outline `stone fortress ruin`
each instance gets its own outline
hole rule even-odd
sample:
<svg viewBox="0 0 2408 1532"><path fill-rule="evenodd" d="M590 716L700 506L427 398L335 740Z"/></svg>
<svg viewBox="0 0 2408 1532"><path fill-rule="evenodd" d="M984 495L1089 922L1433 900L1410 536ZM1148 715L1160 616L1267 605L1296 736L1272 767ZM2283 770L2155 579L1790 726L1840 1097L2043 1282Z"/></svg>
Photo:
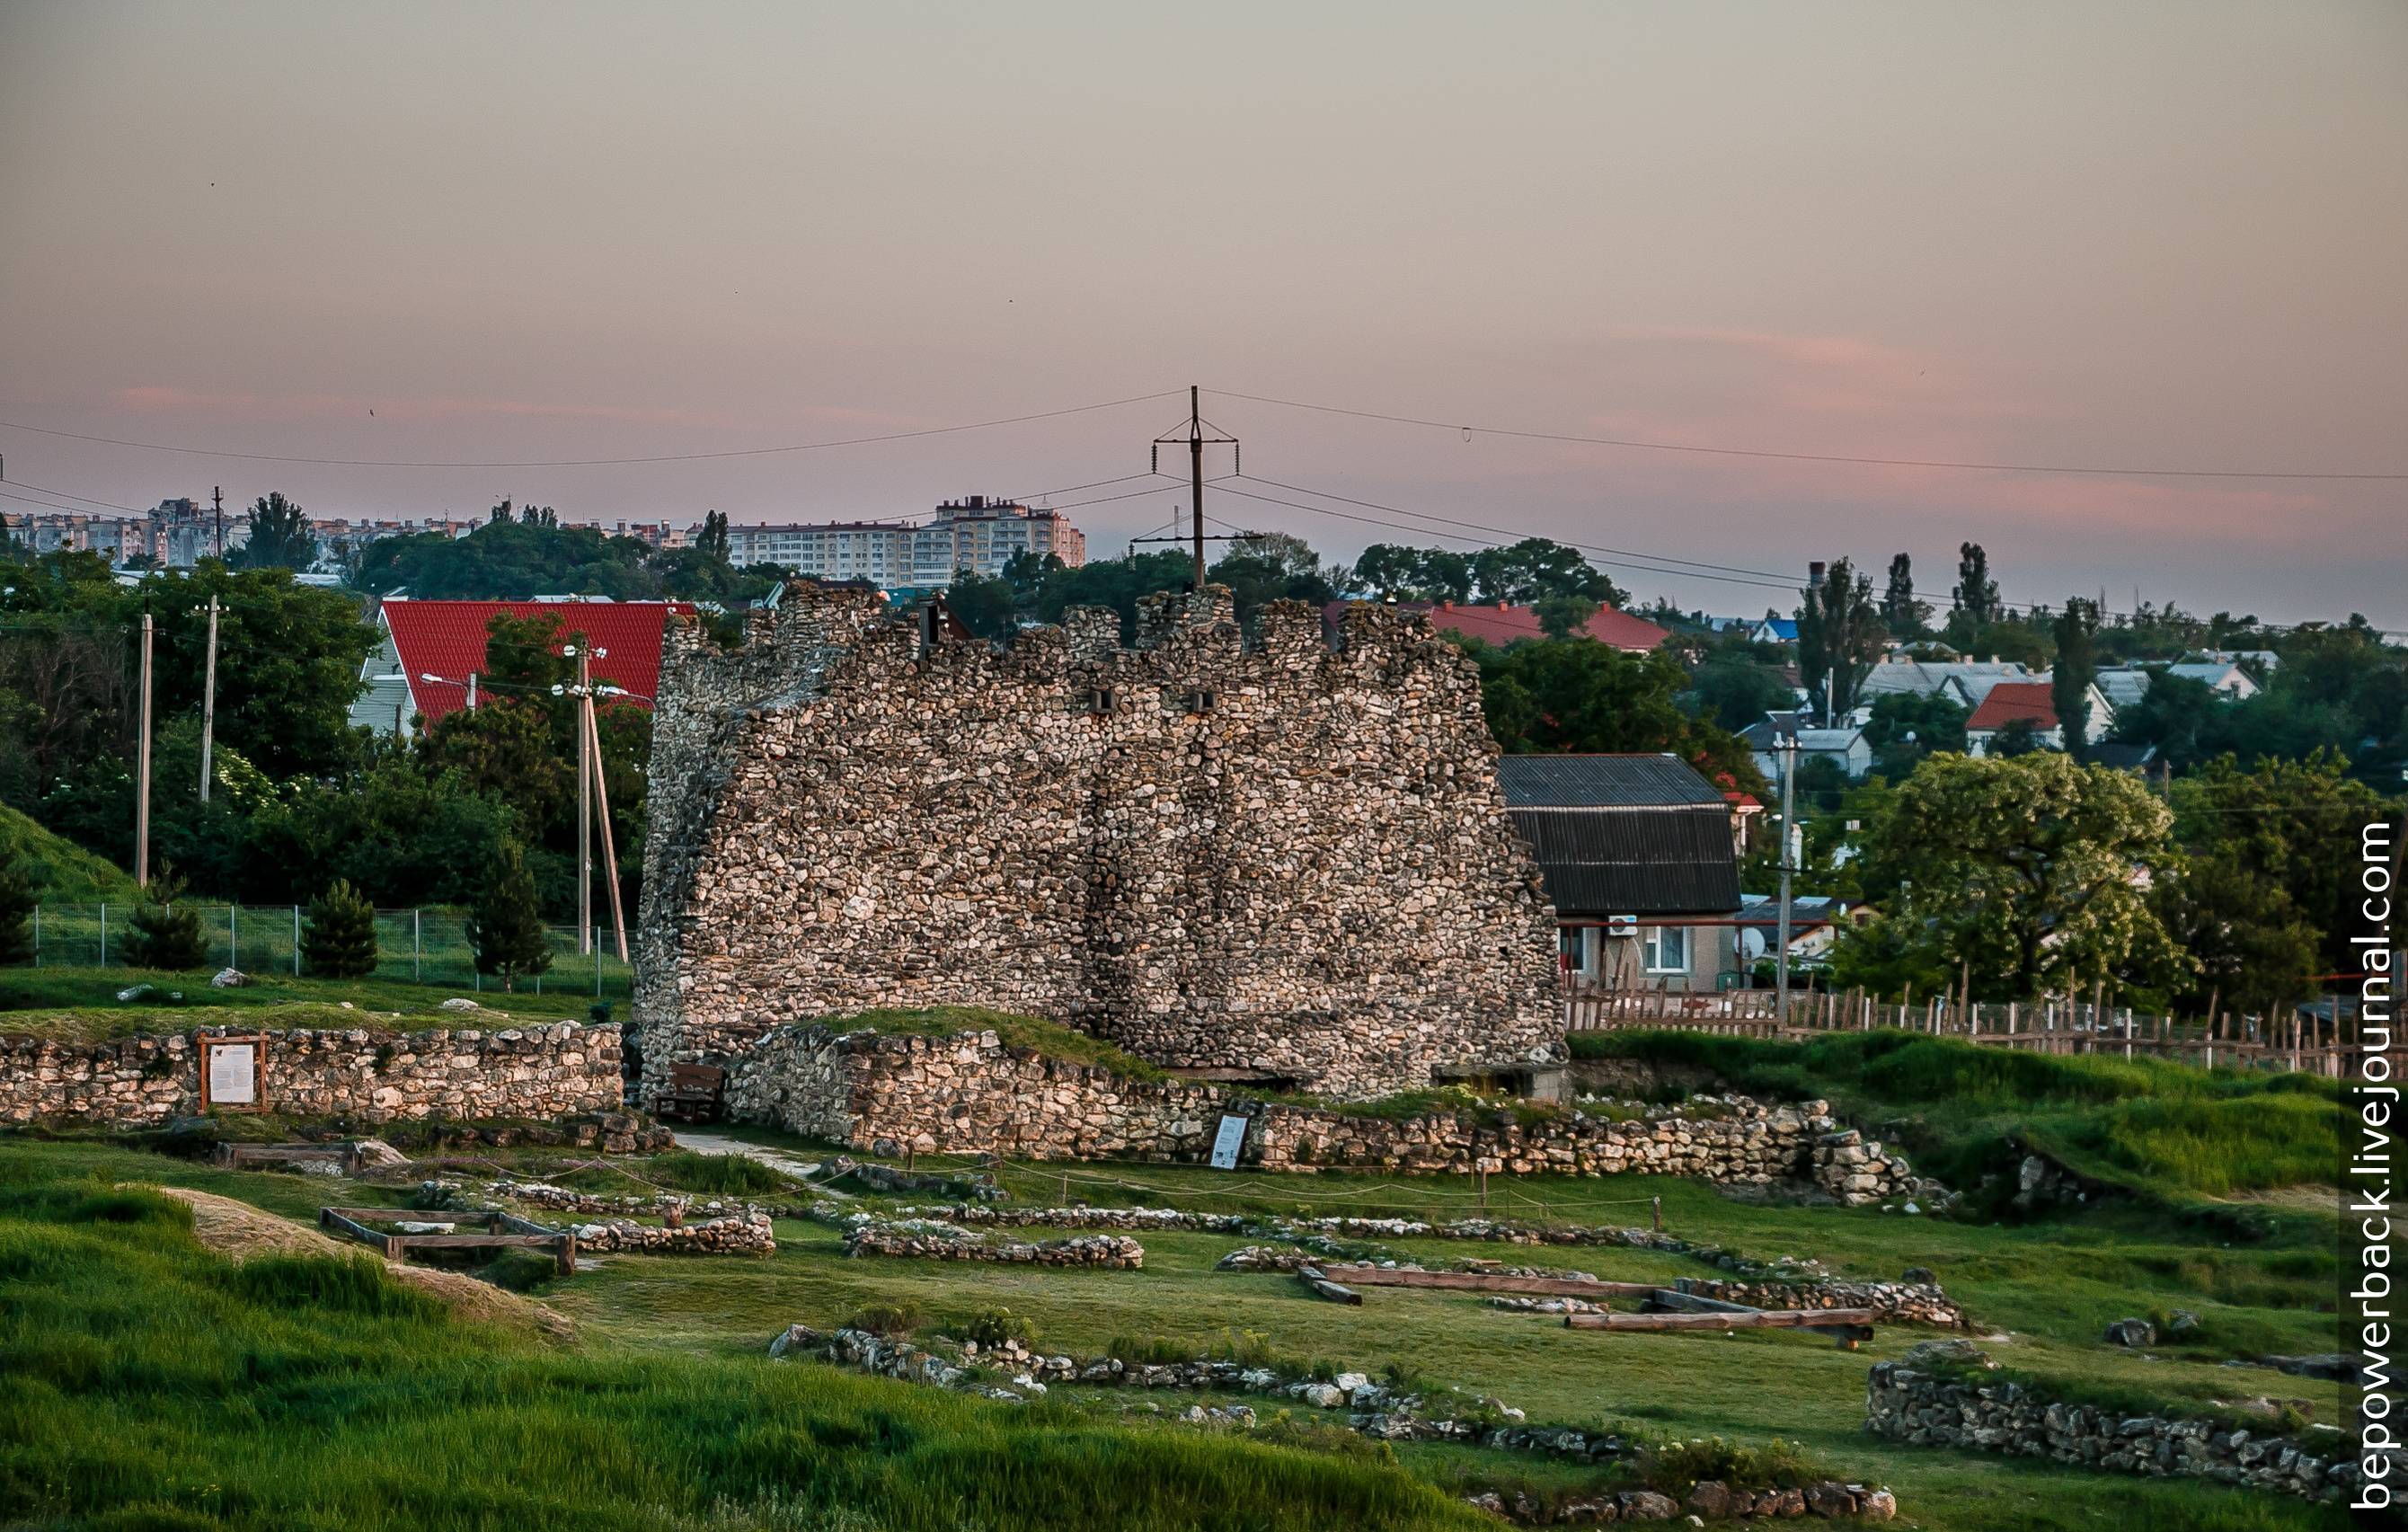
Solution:
<svg viewBox="0 0 2408 1532"><path fill-rule="evenodd" d="M1561 1057L1555 920L1498 791L1475 666L1417 618L1375 606L1351 607L1333 636L1304 603L1272 603L1245 636L1225 588L1148 598L1128 648L1112 610L1079 608L1000 648L967 635L939 609L893 616L875 593L795 582L776 610L751 614L743 646L723 653L690 623L672 627L658 691L635 1003L649 1099L675 1062L736 1063L770 1028L886 1008L983 1006L1058 1020L1170 1069L1358 1099L1424 1086L1451 1074L1506 1073Z"/></svg>

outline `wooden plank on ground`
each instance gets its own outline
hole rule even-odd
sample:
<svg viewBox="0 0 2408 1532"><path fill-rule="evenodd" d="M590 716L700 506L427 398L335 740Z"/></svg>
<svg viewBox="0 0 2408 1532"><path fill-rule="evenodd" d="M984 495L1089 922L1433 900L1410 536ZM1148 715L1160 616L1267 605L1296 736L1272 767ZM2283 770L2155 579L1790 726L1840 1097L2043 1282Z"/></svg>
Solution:
<svg viewBox="0 0 2408 1532"><path fill-rule="evenodd" d="M557 1246L564 1237L560 1235L483 1234L417 1235L401 1234L389 1237L392 1242L396 1242L406 1249L455 1249Z"/></svg>
<svg viewBox="0 0 2408 1532"><path fill-rule="evenodd" d="M1660 1282L1612 1282L1574 1279L1513 1276L1500 1273L1419 1271L1354 1265L1333 1265L1324 1269L1327 1279L1362 1286L1384 1286L1585 1297L1647 1296L1660 1290Z"/></svg>
<svg viewBox="0 0 2408 1532"><path fill-rule="evenodd" d="M1317 1296L1330 1301L1359 1307L1363 1301L1360 1294L1329 1279L1320 1269L1311 1267L1299 1267L1297 1273L1299 1282Z"/></svg>

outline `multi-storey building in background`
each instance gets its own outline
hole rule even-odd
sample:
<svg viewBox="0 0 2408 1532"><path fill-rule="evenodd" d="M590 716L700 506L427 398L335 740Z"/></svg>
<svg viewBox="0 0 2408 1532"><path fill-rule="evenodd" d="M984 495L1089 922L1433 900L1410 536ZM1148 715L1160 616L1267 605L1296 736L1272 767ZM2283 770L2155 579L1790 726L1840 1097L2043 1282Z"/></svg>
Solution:
<svg viewBox="0 0 2408 1532"><path fill-rule="evenodd" d="M946 586L961 569L995 578L1017 552L1058 556L1068 566L1084 564L1084 536L1059 512L977 495L939 505L929 522L879 521L742 524L729 527L730 559L738 567L770 563L808 577L831 580L859 580L889 589L927 589Z"/></svg>

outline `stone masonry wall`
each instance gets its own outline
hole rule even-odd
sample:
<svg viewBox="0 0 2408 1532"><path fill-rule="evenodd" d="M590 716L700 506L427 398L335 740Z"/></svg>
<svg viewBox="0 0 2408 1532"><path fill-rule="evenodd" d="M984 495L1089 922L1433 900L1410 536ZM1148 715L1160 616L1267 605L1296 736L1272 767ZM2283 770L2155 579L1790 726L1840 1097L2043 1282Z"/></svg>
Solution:
<svg viewBox="0 0 2408 1532"><path fill-rule="evenodd" d="M1918 1370L1913 1353L1904 1361L1877 1363L1869 1377L1865 1429L1871 1434L1914 1444L1967 1447L2137 1474L2191 1476L2323 1500L2335 1500L2357 1481L2358 1466L2344 1455L2320 1456L2272 1433L2229 1428L2208 1421L2129 1414L2047 1398L2025 1384L2009 1382L1968 1382L1946 1371Z"/></svg>
<svg viewBox="0 0 2408 1532"><path fill-rule="evenodd" d="M732 654L710 650L690 625L672 628L658 697L635 1015L645 1035L646 1089L657 1088L671 1062L731 1057L774 1025L881 1009L974 1004L1079 1025L1162 1066L1256 1069L1330 1095L1369 1095L1428 1084L1438 1066L1498 1066L1560 1058L1553 914L1504 810L1473 666L1419 620L1374 606L1351 609L1335 649L1310 606L1273 603L1247 645L1223 589L1149 599L1131 650L1109 609L1073 609L1061 626L1023 631L1008 651L882 618L871 594L797 583Z"/></svg>
<svg viewBox="0 0 2408 1532"><path fill-rule="evenodd" d="M266 1037L265 1104L276 1113L373 1122L437 1116L466 1121L509 1118L545 1119L615 1110L622 1105L619 1028L561 1024L497 1029L442 1029L406 1034L371 1030L270 1030ZM197 1036L223 1035L220 1029L86 1043L0 1035L0 1122L72 1121L127 1127L157 1124L200 1110Z"/></svg>
<svg viewBox="0 0 2408 1532"><path fill-rule="evenodd" d="M879 1153L992 1153L1021 1159L1127 1158L1171 1162L1206 1160L1222 1113L1252 1113L1241 1158L1268 1171L1362 1167L1410 1172L1633 1173L1691 1176L1728 1184L1809 1181L1850 1205L1910 1195L1915 1184L1906 1162L1838 1128L1819 1103L1778 1110L1734 1098L1711 1117L1668 1115L1624 1123L1570 1112L1533 1114L1526 1123L1488 1111L1441 1110L1398 1119L1251 1099L1207 1084L1128 1080L1106 1068L1052 1059L1005 1045L993 1031L937 1038L839 1032L814 1024L773 1031L737 1067L727 1089L727 1115Z"/></svg>

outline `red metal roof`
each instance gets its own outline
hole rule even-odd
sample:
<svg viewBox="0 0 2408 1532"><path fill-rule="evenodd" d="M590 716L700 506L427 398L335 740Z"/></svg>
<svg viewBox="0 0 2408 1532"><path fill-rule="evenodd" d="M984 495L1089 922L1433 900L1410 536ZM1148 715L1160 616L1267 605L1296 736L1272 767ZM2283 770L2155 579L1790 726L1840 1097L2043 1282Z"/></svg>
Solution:
<svg viewBox="0 0 2408 1532"><path fill-rule="evenodd" d="M1425 613L1435 628L1455 632L1500 647L1519 640L1542 638L1547 636L1531 606L1406 602L1398 604L1404 609ZM1643 620L1611 608L1600 608L1582 628L1587 637L1622 651L1641 652L1655 649L1670 637L1669 631ZM1332 603L1332 616L1342 609L1343 603Z"/></svg>
<svg viewBox="0 0 2408 1532"><path fill-rule="evenodd" d="M2017 720L2028 721L2036 730L2044 733L2058 727L2058 719L2054 707L2051 682L2001 682L1993 686L1968 722L1968 732L1998 730Z"/></svg>
<svg viewBox="0 0 2408 1532"><path fill-rule="evenodd" d="M666 617L672 610L691 616L695 608L689 602L561 602L388 599L380 607L411 694L413 707L430 724L466 705L466 678L487 672L488 622L498 613L520 619L545 615L556 619L564 635L582 634L600 653L592 664L596 680L625 689L631 699L649 707L658 685ZM445 679L431 681L423 679L429 674Z"/></svg>

